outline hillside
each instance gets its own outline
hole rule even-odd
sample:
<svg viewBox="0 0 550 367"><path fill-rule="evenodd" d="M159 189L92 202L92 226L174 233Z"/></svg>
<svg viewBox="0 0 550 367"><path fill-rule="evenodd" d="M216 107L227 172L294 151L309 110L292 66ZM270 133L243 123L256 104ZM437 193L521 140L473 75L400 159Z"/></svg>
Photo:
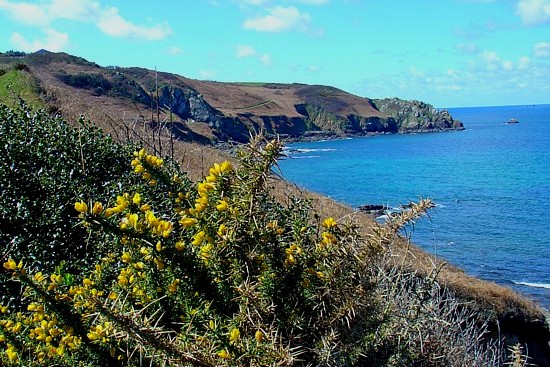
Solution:
<svg viewBox="0 0 550 367"><path fill-rule="evenodd" d="M436 110L431 105L418 101L406 101L395 98L376 100L359 97L329 86L293 84L257 83L225 83L195 80L172 74L138 68L102 67L92 62L68 54L41 51L28 55L13 53L0 54L0 65L25 65L29 73L34 75L48 103L57 107L67 116L78 111L95 121L104 119L106 114L113 120L127 124L137 120L169 123L169 128L190 140L247 142L250 131L262 130L268 135L277 134L284 137L299 138L309 138L317 136L341 136L383 133L398 133L436 131L463 129L462 123L454 120L448 112Z"/></svg>

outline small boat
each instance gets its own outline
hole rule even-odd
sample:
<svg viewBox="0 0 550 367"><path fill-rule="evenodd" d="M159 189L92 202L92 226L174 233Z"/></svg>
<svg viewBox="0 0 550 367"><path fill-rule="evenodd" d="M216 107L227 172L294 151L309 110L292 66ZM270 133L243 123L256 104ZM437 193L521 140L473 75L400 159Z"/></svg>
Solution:
<svg viewBox="0 0 550 367"><path fill-rule="evenodd" d="M515 124L519 123L519 120L515 119L516 118L511 118L511 119L505 122L505 124Z"/></svg>

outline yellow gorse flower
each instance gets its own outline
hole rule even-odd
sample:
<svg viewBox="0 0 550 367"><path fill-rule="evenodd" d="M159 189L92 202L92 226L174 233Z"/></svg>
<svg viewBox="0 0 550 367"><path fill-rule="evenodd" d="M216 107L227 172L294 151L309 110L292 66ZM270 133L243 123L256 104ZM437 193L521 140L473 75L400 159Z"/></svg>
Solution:
<svg viewBox="0 0 550 367"><path fill-rule="evenodd" d="M238 328L234 328L230 331L229 335L229 339L230 343L235 343L240 337L240 332Z"/></svg>
<svg viewBox="0 0 550 367"><path fill-rule="evenodd" d="M3 267L8 270L16 270L17 268L17 264L14 260L10 258L8 261L3 264Z"/></svg>
<svg viewBox="0 0 550 367"><path fill-rule="evenodd" d="M186 228L189 228L197 224L198 220L194 218L184 217L180 219L179 223Z"/></svg>
<svg viewBox="0 0 550 367"><path fill-rule="evenodd" d="M221 358L223 359L227 359L231 358L231 356L229 352L226 350L224 349L220 351L216 354Z"/></svg>
<svg viewBox="0 0 550 367"><path fill-rule="evenodd" d="M79 212L82 213L86 213L88 210L88 205L83 201L79 201L74 204L74 208Z"/></svg>
<svg viewBox="0 0 550 367"><path fill-rule="evenodd" d="M218 205L216 207L217 210L222 212L227 210L228 208L228 202L225 200L219 200Z"/></svg>
<svg viewBox="0 0 550 367"><path fill-rule="evenodd" d="M92 212L94 215L98 215L102 213L104 209L102 203L98 202L95 202L92 208Z"/></svg>
<svg viewBox="0 0 550 367"><path fill-rule="evenodd" d="M328 217L330 218L327 218L323 221L322 226L327 229L335 228L337 225L336 221L332 217Z"/></svg>

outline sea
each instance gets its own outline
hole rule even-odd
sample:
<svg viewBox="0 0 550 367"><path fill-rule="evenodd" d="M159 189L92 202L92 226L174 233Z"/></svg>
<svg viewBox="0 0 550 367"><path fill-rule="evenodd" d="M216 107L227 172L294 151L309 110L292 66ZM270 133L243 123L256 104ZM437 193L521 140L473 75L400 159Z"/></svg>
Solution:
<svg viewBox="0 0 550 367"><path fill-rule="evenodd" d="M550 310L550 105L523 105L516 106L449 108L450 115L464 123L466 130L434 133L380 135L337 140L293 143L284 148L288 156L279 162L282 175L285 179L311 191L317 192L355 208L365 204L378 204L393 208L424 198L431 198L437 206L415 224L411 241L437 257L462 268L470 275L510 287ZM511 119L518 119L518 124L506 124Z"/></svg>

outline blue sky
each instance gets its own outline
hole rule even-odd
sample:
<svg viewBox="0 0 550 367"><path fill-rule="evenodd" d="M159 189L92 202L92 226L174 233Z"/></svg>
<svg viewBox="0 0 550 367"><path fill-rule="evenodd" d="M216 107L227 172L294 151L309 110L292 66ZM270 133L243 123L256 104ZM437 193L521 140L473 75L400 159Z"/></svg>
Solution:
<svg viewBox="0 0 550 367"><path fill-rule="evenodd" d="M189 1L55 0L30 1L0 0L0 51L17 50L32 52L42 48L77 55L102 65L137 66L176 73L191 78L224 81L290 82L331 85L361 96L373 98L392 97L422 100L440 107L550 103L550 0L392 0L193 0Z"/></svg>

